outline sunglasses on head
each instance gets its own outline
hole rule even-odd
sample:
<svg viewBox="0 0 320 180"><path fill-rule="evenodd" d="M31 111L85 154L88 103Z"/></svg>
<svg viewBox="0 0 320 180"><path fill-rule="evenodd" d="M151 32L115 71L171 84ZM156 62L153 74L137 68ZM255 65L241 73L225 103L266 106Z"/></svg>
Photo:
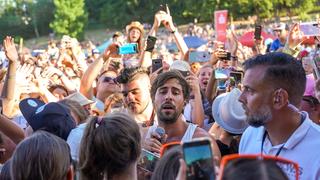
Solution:
<svg viewBox="0 0 320 180"><path fill-rule="evenodd" d="M288 168L288 167L292 168L292 173L293 171L296 180L300 179L299 178L299 165L296 163L287 159L279 157L266 155L258 154L244 154L246 155L240 154L230 154L232 155L227 155L222 158L220 165L219 180L223 179L224 173L224 171L228 165L234 164L234 165L241 161L243 163L248 162L253 160L270 161L271 161L277 164L283 172L283 168Z"/></svg>
<svg viewBox="0 0 320 180"><path fill-rule="evenodd" d="M160 151L160 157L161 157L170 149L174 147L182 145L181 144L181 142L179 141L176 141L168 143L162 145Z"/></svg>
<svg viewBox="0 0 320 180"><path fill-rule="evenodd" d="M303 96L302 100L307 102L313 107L314 107L319 104L319 103L318 99L315 98L311 96Z"/></svg>

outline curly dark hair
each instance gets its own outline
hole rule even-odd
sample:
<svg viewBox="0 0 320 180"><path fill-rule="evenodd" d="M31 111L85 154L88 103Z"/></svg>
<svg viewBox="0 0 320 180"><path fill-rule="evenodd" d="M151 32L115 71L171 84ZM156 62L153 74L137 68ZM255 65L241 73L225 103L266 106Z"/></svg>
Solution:
<svg viewBox="0 0 320 180"><path fill-rule="evenodd" d="M177 79L179 83L182 87L183 95L185 100L188 101L189 99L190 91L190 87L186 80L185 79L178 70L171 70L166 72L165 72L158 75L156 79L154 81L151 88L151 95L152 101L154 101L156 92L158 88L162 86L170 79Z"/></svg>

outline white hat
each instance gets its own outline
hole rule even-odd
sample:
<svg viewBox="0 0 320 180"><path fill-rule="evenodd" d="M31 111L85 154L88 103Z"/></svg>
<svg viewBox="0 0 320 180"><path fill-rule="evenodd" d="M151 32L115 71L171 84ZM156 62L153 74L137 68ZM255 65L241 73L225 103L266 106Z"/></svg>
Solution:
<svg viewBox="0 0 320 180"><path fill-rule="evenodd" d="M219 124L219 126L225 130L230 133L237 134L242 134L248 126L246 122L246 117L245 112L241 104L238 100L239 96L240 96L241 92L239 89L235 88L231 92L222 94L217 97L214 101L212 107L212 112L215 122Z"/></svg>
<svg viewBox="0 0 320 180"><path fill-rule="evenodd" d="M273 30L273 31L280 30L285 30L286 26L286 24L281 22L282 23L276 24L274 25Z"/></svg>
<svg viewBox="0 0 320 180"><path fill-rule="evenodd" d="M177 60L173 61L173 62L170 67L170 70L174 70L185 71L191 71L191 69L189 63L185 61L181 60Z"/></svg>
<svg viewBox="0 0 320 180"><path fill-rule="evenodd" d="M76 92L64 98L67 99L72 100L77 102L82 106L83 106L94 103L94 101L88 99L83 95L79 92Z"/></svg>

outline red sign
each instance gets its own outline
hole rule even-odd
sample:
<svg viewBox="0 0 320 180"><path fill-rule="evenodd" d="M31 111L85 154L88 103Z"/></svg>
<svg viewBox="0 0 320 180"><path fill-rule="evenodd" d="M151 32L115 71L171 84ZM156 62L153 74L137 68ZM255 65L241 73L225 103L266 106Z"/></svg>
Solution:
<svg viewBox="0 0 320 180"><path fill-rule="evenodd" d="M221 10L219 11L215 11L214 17L215 19L215 24L216 36L216 40L221 42L225 42L226 41L226 37L227 31L226 33L227 27L227 19L228 11L226 10Z"/></svg>

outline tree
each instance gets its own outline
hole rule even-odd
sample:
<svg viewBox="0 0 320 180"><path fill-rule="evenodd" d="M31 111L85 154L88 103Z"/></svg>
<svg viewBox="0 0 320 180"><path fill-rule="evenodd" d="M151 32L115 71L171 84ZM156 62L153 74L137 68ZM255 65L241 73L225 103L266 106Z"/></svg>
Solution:
<svg viewBox="0 0 320 180"><path fill-rule="evenodd" d="M54 20L50 25L50 26L54 31L56 33L59 35L65 35L63 34L70 35L71 37L75 37L81 40L84 38L84 29L86 25L88 17L88 16L85 10L84 5L85 5L84 0L54 0L55 9Z"/></svg>

